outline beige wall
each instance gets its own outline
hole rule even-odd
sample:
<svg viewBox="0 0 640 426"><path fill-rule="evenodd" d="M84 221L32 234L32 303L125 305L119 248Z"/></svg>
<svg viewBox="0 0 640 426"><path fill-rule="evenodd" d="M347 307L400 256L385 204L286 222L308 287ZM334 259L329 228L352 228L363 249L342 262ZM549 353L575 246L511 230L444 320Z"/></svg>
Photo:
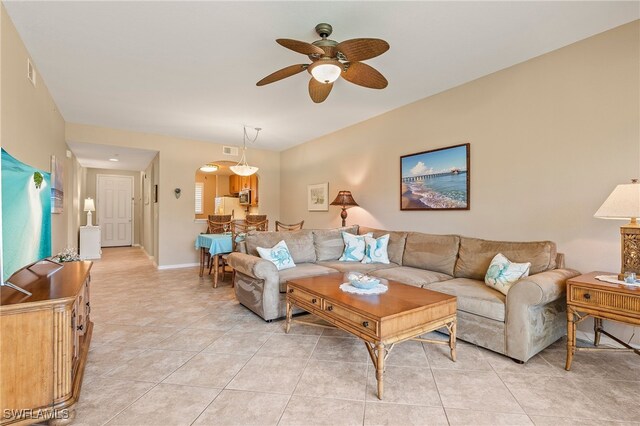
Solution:
<svg viewBox="0 0 640 426"><path fill-rule="evenodd" d="M331 201L340 189L350 190L361 207L349 209L348 222L399 230L415 230L433 233L457 233L481 238L507 240L554 240L566 255L567 265L585 272L593 270L619 271L620 266L619 227L623 222L594 219L593 215L615 186L640 175L640 24L636 21L420 101L283 152L281 158L281 184L283 221L292 222L304 219L309 228L340 225L339 208L331 206L329 212L307 212L306 189L308 184L329 182ZM406 154L463 143L471 143L471 211L400 211L399 157ZM623 337L629 338L631 333L628 328Z"/></svg>
<svg viewBox="0 0 640 426"><path fill-rule="evenodd" d="M140 172L136 171L130 171L106 169L86 168L86 182L82 196L82 200L89 197L97 200L97 175L131 176L134 180L133 196L134 200L132 216L133 218L133 244L141 244L141 235L143 231L142 224L142 204L141 181ZM99 212L97 211L93 213L93 223L99 225L100 221ZM86 225L86 213L83 212L81 221L82 225ZM81 209L83 208L81 202Z"/></svg>
<svg viewBox="0 0 640 426"><path fill-rule="evenodd" d="M67 146L65 140L65 123L42 78L38 72L35 88L26 77L28 52L2 4L0 4L0 61L1 65L0 78L0 144L9 153L20 161L46 171L51 171L51 155L64 161L64 190L65 194L62 214L52 214L52 254L56 254L67 246L77 247L78 223L77 207L79 196L77 174L78 164L74 157L67 158ZM37 71L37 63L32 62Z"/></svg>
<svg viewBox="0 0 640 426"><path fill-rule="evenodd" d="M158 241L153 241L157 248L153 255L160 267L198 263L198 258L194 245L195 236L203 230L203 224L195 222L193 209L195 201L194 178L194 171L202 165L202 159L223 159L222 145L218 144L166 136L126 131L72 123L66 123L66 139L69 141L141 148L159 151L158 164L153 171L159 186L159 203L155 205L153 215L157 215L158 225ZM247 154L249 164L260 167L260 212L268 215L274 221L279 218L280 208L280 153L250 148ZM182 196L177 200L173 194L176 187L182 188ZM231 161L240 159L231 157Z"/></svg>
<svg viewBox="0 0 640 426"><path fill-rule="evenodd" d="M210 215L214 214L215 206L215 197L217 196L218 178L215 174L207 173L196 171L195 176L195 182L203 183L204 187L203 200L203 214L195 214L194 218L201 219L207 219L209 214Z"/></svg>

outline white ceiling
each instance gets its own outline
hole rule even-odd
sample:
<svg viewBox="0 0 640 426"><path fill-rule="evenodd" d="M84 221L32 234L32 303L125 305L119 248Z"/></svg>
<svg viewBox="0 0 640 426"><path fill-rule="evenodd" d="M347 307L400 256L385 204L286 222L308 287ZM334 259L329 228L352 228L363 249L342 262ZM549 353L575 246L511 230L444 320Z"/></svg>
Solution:
<svg viewBox="0 0 640 426"><path fill-rule="evenodd" d="M147 168L158 152L149 150L116 146L95 144L91 144L68 141L67 144L77 158L82 167L95 168L142 171ZM110 161L111 158L118 159L117 162Z"/></svg>
<svg viewBox="0 0 640 426"><path fill-rule="evenodd" d="M255 147L280 150L318 137L639 18L639 2L318 2L4 2L8 11L66 121L198 139L237 146L242 143L242 123L263 128ZM387 40L392 48L382 56L366 61L387 76L389 87L381 91L362 88L342 80L337 82L327 101L314 105L307 93L308 74L302 73L268 86L256 87L255 82L273 71L295 63L309 63L306 57L275 44L275 38L291 38L310 42L318 38L313 29L318 22L328 22L335 28L331 38L340 41L357 37L375 37Z"/></svg>

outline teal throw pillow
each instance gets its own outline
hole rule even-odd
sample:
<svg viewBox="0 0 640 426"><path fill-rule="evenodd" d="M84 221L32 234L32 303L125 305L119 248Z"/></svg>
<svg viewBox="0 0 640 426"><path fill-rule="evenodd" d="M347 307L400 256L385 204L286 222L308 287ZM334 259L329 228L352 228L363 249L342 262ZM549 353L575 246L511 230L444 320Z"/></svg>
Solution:
<svg viewBox="0 0 640 426"><path fill-rule="evenodd" d="M516 283L520 279L528 276L531 263L515 263L510 261L503 255L499 252L492 260L485 276L485 284L497 290L506 295L512 285Z"/></svg>
<svg viewBox="0 0 640 426"><path fill-rule="evenodd" d="M365 254L362 263L368 264L371 263L376 263L389 264L388 249L387 251L390 235L387 234L377 238L365 236Z"/></svg>
<svg viewBox="0 0 640 426"><path fill-rule="evenodd" d="M293 260L289 250L284 240L282 240L273 247L271 248L265 248L257 247L257 250L261 258L270 261L275 264L278 270L282 270L292 268L296 266Z"/></svg>
<svg viewBox="0 0 640 426"><path fill-rule="evenodd" d="M339 259L339 261L350 262L360 262L363 260L365 253L365 237L367 236L372 237L372 233L368 233L364 235L354 235L346 232L342 232L342 235L345 246L342 256Z"/></svg>

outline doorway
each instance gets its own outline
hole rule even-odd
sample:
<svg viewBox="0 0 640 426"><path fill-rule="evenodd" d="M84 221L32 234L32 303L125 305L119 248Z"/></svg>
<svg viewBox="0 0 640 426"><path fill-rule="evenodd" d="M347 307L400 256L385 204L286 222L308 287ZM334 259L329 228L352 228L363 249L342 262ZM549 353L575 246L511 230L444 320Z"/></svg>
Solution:
<svg viewBox="0 0 640 426"><path fill-rule="evenodd" d="M105 247L128 246L132 245L133 226L132 222L133 212L133 190L134 180L132 176L124 176L97 174L96 208L98 220L101 230L101 246Z"/></svg>

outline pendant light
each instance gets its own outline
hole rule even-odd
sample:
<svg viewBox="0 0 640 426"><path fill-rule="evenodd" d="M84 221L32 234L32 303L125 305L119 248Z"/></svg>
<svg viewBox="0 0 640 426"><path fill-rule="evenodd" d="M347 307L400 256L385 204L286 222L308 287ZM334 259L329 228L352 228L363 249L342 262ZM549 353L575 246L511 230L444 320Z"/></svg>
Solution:
<svg viewBox="0 0 640 426"><path fill-rule="evenodd" d="M248 139L251 144L256 141L261 128L255 128L256 132L255 136L252 140L248 138L246 124L243 128L243 150L241 159L236 166L230 166L230 170L234 173L241 176L249 176L254 174L258 171L258 167L249 166L246 159L246 143Z"/></svg>

